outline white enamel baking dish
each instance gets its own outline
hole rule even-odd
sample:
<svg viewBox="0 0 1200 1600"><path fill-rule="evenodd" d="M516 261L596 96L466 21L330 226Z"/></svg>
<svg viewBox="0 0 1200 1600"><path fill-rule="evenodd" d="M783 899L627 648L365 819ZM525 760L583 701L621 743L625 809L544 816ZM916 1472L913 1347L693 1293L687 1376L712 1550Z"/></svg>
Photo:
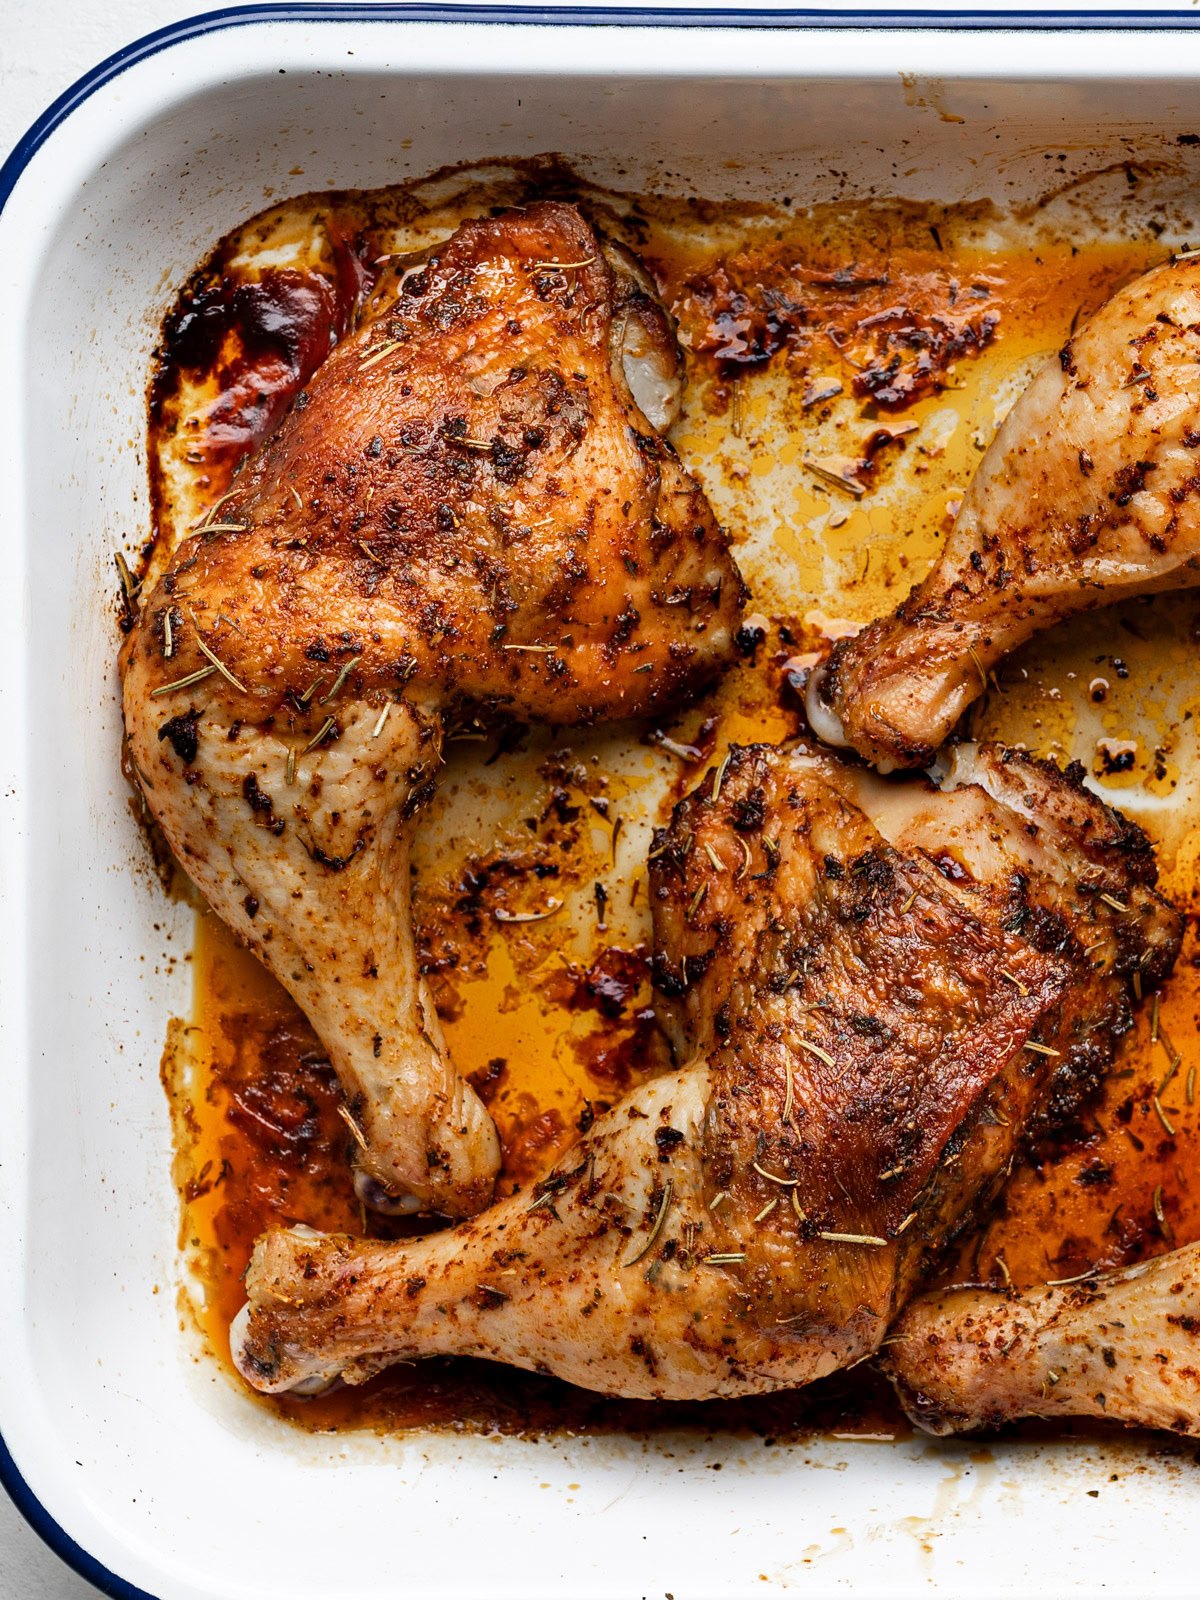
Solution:
<svg viewBox="0 0 1200 1600"><path fill-rule="evenodd" d="M0 474L4 564L0 592L0 853L3 1112L0 1117L0 1476L41 1534L108 1594L198 1597L660 1597L701 1600L769 1594L1195 1595L1200 1548L1191 1457L1122 1442L877 1444L825 1438L789 1448L733 1438L524 1442L441 1436L308 1438L274 1421L192 1349L176 1306L176 1216L167 1110L157 1070L167 1016L188 1009L190 913L167 904L148 870L118 768L112 551L147 532L143 392L157 324L177 285L227 228L287 191L390 183L458 160L557 151L621 187L827 199L847 188L946 199L1035 195L1047 147L1118 162L1200 128L1200 42L1195 15L1140 17L1136 31L1090 31L1078 16L1032 31L1028 16L980 33L978 19L868 17L860 30L711 15L509 14L505 23L433 8L287 7L230 11L165 31L101 67L43 118L0 175Z"/></svg>

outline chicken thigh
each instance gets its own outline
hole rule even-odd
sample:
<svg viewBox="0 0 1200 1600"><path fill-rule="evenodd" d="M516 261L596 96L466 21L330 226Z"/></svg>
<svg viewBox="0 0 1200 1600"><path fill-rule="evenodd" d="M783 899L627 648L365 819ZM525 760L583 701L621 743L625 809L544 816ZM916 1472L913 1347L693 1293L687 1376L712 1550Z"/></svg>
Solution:
<svg viewBox="0 0 1200 1600"><path fill-rule="evenodd" d="M532 1189L441 1235L393 1244L293 1229L272 1230L256 1244L231 1342L238 1369L263 1392L366 1377L395 1359L464 1352L556 1374L594 1390L631 1397L693 1399L746 1394L802 1384L872 1354L941 1245L998 1189L1028 1123L1057 1095L1070 1101L1110 1062L1114 1039L1130 1026L1130 981L1152 988L1169 971L1179 947L1180 917L1154 892L1154 861L1144 836L1054 768L991 748L963 747L941 790L927 780L894 781L801 746L737 748L677 810L651 852L657 981L683 1067L632 1091Z"/></svg>
<svg viewBox="0 0 1200 1600"><path fill-rule="evenodd" d="M414 825L432 790L446 721L502 715L565 724L644 715L692 695L729 661L743 584L705 498L659 433L677 409L681 364L670 323L633 258L602 243L572 206L547 202L464 225L446 242L388 269L357 328L330 355L292 410L145 596L122 656L125 720L134 764L151 810L183 865L214 907L306 1010L338 1071L358 1152L360 1194L380 1207L467 1215L488 1203L500 1153L490 1117L453 1069L416 961L409 898L409 853Z"/></svg>
<svg viewBox="0 0 1200 1600"><path fill-rule="evenodd" d="M837 644L828 663L809 680L808 709L812 730L831 744L852 746L881 769L927 765L1001 658L1043 628L1079 612L1130 596L1194 586L1200 574L1200 259L1179 259L1141 276L1109 300L1063 347L1017 400L975 474L939 562L895 612Z"/></svg>

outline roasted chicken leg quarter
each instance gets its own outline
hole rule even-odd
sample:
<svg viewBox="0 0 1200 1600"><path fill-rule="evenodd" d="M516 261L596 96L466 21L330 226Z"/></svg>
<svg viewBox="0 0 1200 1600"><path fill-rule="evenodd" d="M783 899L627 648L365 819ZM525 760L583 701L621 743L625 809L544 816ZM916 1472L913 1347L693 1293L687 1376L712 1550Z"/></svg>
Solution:
<svg viewBox="0 0 1200 1600"><path fill-rule="evenodd" d="M833 744L849 744L882 769L927 765L1002 657L1040 630L1074 614L1127 597L1200 584L1200 259L1180 259L1143 275L1109 300L1040 372L1014 405L975 474L941 558L892 616L875 621L855 638L841 641L808 686L809 720L817 735Z"/></svg>
<svg viewBox="0 0 1200 1600"><path fill-rule="evenodd" d="M627 1095L532 1189L441 1235L395 1244L281 1228L259 1239L245 1280L250 1301L231 1330L234 1359L249 1382L264 1392L367 1376L394 1360L443 1353L479 1354L622 1396L700 1399L796 1386L872 1354L939 1249L998 1190L1030 1121L1077 1097L1110 1061L1114 1040L1130 1026L1130 982L1151 988L1167 974L1179 949L1181 918L1155 893L1153 856L1143 835L1056 769L994 748L963 747L941 790L926 780L892 781L802 747L736 749L677 810L651 853L657 983L683 1066Z"/></svg>
<svg viewBox="0 0 1200 1600"><path fill-rule="evenodd" d="M123 653L124 710L132 757L149 805L182 864L218 911L307 1011L340 1077L358 1150L360 1192L374 1204L466 1215L488 1202L500 1152L489 1116L450 1064L431 999L417 970L408 894L412 828L432 789L445 724L500 715L562 724L641 716L688 698L729 662L743 584L707 502L660 433L678 406L681 364L672 329L643 272L625 251L603 245L574 207L546 202L462 226L445 244L389 267L358 328L332 352L279 428L180 550L142 606Z"/></svg>

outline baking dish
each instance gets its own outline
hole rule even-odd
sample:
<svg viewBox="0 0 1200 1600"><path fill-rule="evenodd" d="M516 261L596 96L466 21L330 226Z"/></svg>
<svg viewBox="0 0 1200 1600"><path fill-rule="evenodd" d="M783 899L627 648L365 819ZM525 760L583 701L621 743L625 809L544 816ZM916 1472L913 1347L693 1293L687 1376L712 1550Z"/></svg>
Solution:
<svg viewBox="0 0 1200 1600"><path fill-rule="evenodd" d="M351 7L245 8L167 29L99 69L42 120L0 175L0 252L5 280L3 431L7 581L2 587L4 999L5 1118L0 1119L0 1198L5 1224L0 1412L6 1486L58 1552L109 1593L158 1597L416 1595L727 1597L759 1593L1186 1594L1194 1590L1189 1458L1111 1439L879 1444L825 1437L788 1447L734 1437L521 1441L449 1436L303 1436L241 1396L180 1328L169 1122L157 1070L166 1017L188 1012L191 911L165 901L149 869L119 774L111 554L150 530L143 452L145 376L160 317L177 285L223 232L272 198L299 189L378 186L462 160L560 151L596 181L722 196L789 193L815 202L850 191L1019 203L1039 193L1048 148L1091 168L1138 161L1167 197L1179 182L1162 151L1200 126L1200 47L1191 16L1142 15L1137 29L1088 31L1085 17L866 18L718 13L489 12Z"/></svg>

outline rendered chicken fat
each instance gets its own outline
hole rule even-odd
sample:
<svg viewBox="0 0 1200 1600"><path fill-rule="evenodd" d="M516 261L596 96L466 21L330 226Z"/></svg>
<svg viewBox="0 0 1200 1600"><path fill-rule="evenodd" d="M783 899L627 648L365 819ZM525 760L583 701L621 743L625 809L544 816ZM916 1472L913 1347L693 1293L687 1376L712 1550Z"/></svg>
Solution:
<svg viewBox="0 0 1200 1600"><path fill-rule="evenodd" d="M1125 1260L1195 1231L1184 1172L1171 1157L1194 1134L1190 1074L1156 1116L1139 1084L1159 1081L1168 1058L1191 1060L1193 983L1183 969L1119 1065L1089 1101L1115 1041L1129 1025L1132 1000L1157 983L1178 945L1178 919L1152 892L1154 862L1143 837L1078 789L1014 753L942 742L941 724L992 680L997 654L1060 611L1162 586L1149 569L1182 554L1186 582L1193 436L1186 383L1176 375L1200 301L1189 262L1174 262L1175 292L1137 302L1139 288L1162 283L1160 272L1121 289L1159 251L1135 230L1118 245L964 248L941 220L929 259L911 250L924 216L830 224L817 207L797 246L795 233L739 221L746 245L705 246L688 266L689 244L653 205L596 212L647 253L696 358L680 448L745 540L767 619L746 619L737 647L753 661L752 643L794 629L806 648L776 706L779 655L761 650L761 673L739 678L695 718L666 728L682 754L731 737L783 738L790 729L810 629L831 640L844 618L892 607L901 575L940 548L988 433L989 405L998 421L1034 356L1073 336L1029 388L980 470L930 585L807 676L809 725L832 746L859 745L875 770L806 749L733 751L659 838L651 861L660 1021L680 1069L603 1105L664 1068L643 989L633 1019L554 1026L577 999L556 968L555 936L571 940L582 970L605 936L616 900L600 899L629 876L639 907L647 902L633 826L655 816L654 786L630 796L621 775L638 748L585 735L568 740L579 763L600 748L600 782L548 781L558 801L584 810L550 853L466 855L473 883L499 858L519 875L472 891L467 933L458 855L442 864L440 812L469 768L453 757L418 857L422 959L433 993L419 980L395 1003L410 1018L409 1069L453 1090L416 1151L419 1183L385 1188L363 1146L388 1135L369 1102L341 1101L328 1064L297 1016L281 1062L266 1024L213 1045L212 1081L201 1070L176 1097L205 1119L202 1137L176 1121L185 1209L207 1292L202 1322L220 1350L226 1333L246 1379L268 1392L306 1397L277 1409L309 1426L420 1424L480 1416L483 1428L532 1425L526 1399L556 1407L589 1404L536 1377L531 1383L472 1360L410 1369L411 1357L455 1351L573 1378L638 1406L638 1398L704 1399L798 1386L878 1345L913 1422L934 1432L1072 1413L1194 1431L1200 1400L1192 1392L1194 1246L1135 1270L1036 1287L1038 1273L1074 1280L1088 1262ZM390 579L411 564L442 606L468 595L426 656L379 693L356 641L290 688L296 698L332 667L276 749L238 722L221 667L240 672L236 632L216 641L220 661L180 707L164 702L152 757L230 797L199 799L212 839L245 824L276 840L283 906L246 892L242 906L279 972L298 894L308 921L346 946L325 994L304 1001L324 1037L341 1037L350 1065L373 1096L394 1092L392 987L367 983L412 925L361 918L375 859L388 853L369 842L349 855L388 809L368 796L356 826L331 797L357 762L414 772L421 805L438 761L445 701L490 653L503 665L529 671L508 699L452 700L449 733L520 715L542 689L536 721L561 685L552 678L567 654L541 625L522 631L511 590L472 593L465 553L488 532L462 511L482 508L517 569L530 539L572 551L566 523L543 536L542 477L512 477L527 439L506 406L515 386L486 338L481 349L441 325L444 301L461 310L464 259L471 289L497 305L513 290L507 246L484 223L439 286L429 284L440 251L453 254L462 236L418 255L405 252L525 193L500 192L411 222L410 211L364 197L323 197L248 226L240 244L225 250L203 292L222 293L271 255L280 227L317 242L309 262L321 317L352 345L359 303L375 328L347 390L380 381L387 391L380 432L362 433L368 461L456 374L466 380L433 455L444 479L424 482L440 520L424 564L404 491L372 526L347 529L379 575L372 605L396 605ZM602 372L631 415L640 448L677 418L683 363L654 281L629 250L591 232L527 251L535 299L548 297L579 334L611 273L607 337L587 386ZM1056 738L1087 766L1087 731L1063 732L1090 623L1014 664L974 724L1050 749ZM362 1230L405 1241L349 1238L361 1225L343 1163L348 1148L356 1193L379 1212L402 1218L449 1194L493 1138L489 1115L449 1073L434 992L462 1072L470 1070L505 1139L503 1184L519 1195L453 1231L413 1242L404 1223L362 1218ZM906 346L888 307L918 307L908 323L969 334L939 411L920 405L876 457L875 426L852 453L848 388L902 408L940 388L950 368L877 392L874 381ZM349 494L338 484L340 445L291 494L298 514L287 533L299 566L306 509L334 522L381 509L381 466ZM735 617L724 545L707 538L697 553L688 593L710 591L709 614L693 615L713 659L728 653ZM319 1106L325 1130L283 1158L248 1140L242 1095L285 1120L297 1094ZM273 427L291 394L310 419L323 404L311 340L301 341L272 411L243 374L232 383L250 411ZM211 498L224 489L216 434L207 441L184 432L206 409L184 394L162 424ZM522 873L561 871L557 924L490 931L490 922L546 902L531 882L522 897ZM408 412L394 391L410 381L409 346L385 319L406 310L428 317L425 367ZM819 1417L830 1395L872 1393L875 1368L786 1401L786 1415ZM1009 1281L1011 1293L972 1288L904 1298L928 1278L943 1241L964 1231L942 1266L954 1281ZM521 827L543 807L515 794L542 759L536 734L495 777L512 788ZM377 1003L350 1022L321 1010L357 984ZM673 1426L671 1412L590 1407L589 1417ZM1033 1171L1019 1155L1006 1206L986 1215L1017 1150L1056 1164ZM159 643L166 658L191 597L186 573ZM214 1031L234 1019L221 973L202 977L221 1001L208 1013ZM580 424L579 393L549 395L548 418ZM1130 610L1129 630L1171 622L1181 606ZM206 545L242 519L237 479ZM571 891L596 877L596 936ZM488 641L461 631L482 614L515 631ZM586 840L593 801L613 830L610 847ZM276 768L294 758L293 811L279 802ZM344 1390L395 1359L407 1364L366 1391ZM265 292L292 292L305 278L268 269ZM938 785L880 777L915 761ZM429 439L400 439L415 480ZM1176 638L1143 642L1168 662L1188 647ZM1078 308L1120 292L1075 334ZM858 250L879 251L879 266L842 270ZM278 1217L259 1243L236 1314L252 1236ZM1179 712L1148 713L1165 743ZM813 450L789 466L797 422ZM347 248L368 270L341 283ZM337 304L325 307L322 276L333 265ZM492 1412L464 1397L495 1384ZM731 361L732 338L744 333L746 365ZM857 652L871 657L861 684L850 673ZM769 361L777 322L787 361ZM926 722L903 722L909 695ZM638 943L639 977L649 965L644 931Z"/></svg>
<svg viewBox="0 0 1200 1600"><path fill-rule="evenodd" d="M828 686L828 672L826 663L821 663L810 672L805 694L805 711L810 727L817 738L834 748L845 748L848 744L842 722L825 697ZM881 760L878 764L878 770L885 772L892 770L891 765Z"/></svg>

